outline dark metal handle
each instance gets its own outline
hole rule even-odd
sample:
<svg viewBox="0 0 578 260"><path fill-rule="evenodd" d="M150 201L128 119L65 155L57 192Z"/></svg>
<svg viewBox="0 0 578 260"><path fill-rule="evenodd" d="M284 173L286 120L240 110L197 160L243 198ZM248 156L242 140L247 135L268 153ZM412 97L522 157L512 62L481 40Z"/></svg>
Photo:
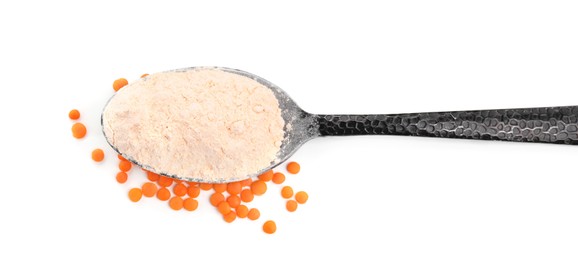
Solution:
<svg viewBox="0 0 578 260"><path fill-rule="evenodd" d="M552 107L513 109L420 113L380 115L314 115L321 136L359 135L401 135L492 140L570 144L578 144L578 106L566 106L562 107Z"/></svg>

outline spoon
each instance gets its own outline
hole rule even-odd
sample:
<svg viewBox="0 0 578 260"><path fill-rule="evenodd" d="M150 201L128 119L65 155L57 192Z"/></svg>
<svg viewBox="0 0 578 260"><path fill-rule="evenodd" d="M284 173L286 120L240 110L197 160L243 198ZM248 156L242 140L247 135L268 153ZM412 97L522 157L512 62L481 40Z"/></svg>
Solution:
<svg viewBox="0 0 578 260"><path fill-rule="evenodd" d="M297 105L283 90L272 83L256 75L244 71L221 67L193 67L174 71L185 71L197 69L215 69L240 75L254 80L272 90L279 103L281 115L285 122L283 141L274 161L270 165L255 173L248 173L246 177L255 177L271 169L285 161L306 142L317 137L332 136L367 135L397 135L452 138L560 144L578 144L578 106L570 106L485 110L390 114L352 115L329 115L313 114L306 112ZM197 178L182 177L174 174L160 172L159 174L173 178L196 182L211 182L220 183L236 181L239 179L204 180ZM145 169L149 169L147 162L137 162L128 154L120 154L127 159ZM108 143L118 152L107 137Z"/></svg>

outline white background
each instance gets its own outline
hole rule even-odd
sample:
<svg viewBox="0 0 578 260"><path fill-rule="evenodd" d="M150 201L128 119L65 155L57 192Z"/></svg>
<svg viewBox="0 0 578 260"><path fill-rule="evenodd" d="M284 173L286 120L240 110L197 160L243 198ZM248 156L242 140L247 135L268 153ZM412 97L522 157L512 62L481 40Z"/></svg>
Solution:
<svg viewBox="0 0 578 260"><path fill-rule="evenodd" d="M375 258L392 259L578 259L578 171L575 166L578 149L572 146L384 136L313 139L293 156L302 165L302 173L288 177L287 184L308 192L311 199L294 213L286 212L276 186L252 204L263 212L260 221L241 220L227 225L203 197L197 212L175 212L157 200L147 199L135 204L127 199L127 190L144 181L137 171L126 186L115 183L116 161L99 130L99 113L112 91L111 82L120 76L134 81L141 74L191 66L216 65L242 69L264 77L285 89L305 110L315 113L390 113L570 105L578 105L578 6L575 1L357 1L353 3L301 1L208 1L105 3L99 1L89 4L78 1L5 1L0 4L0 53L2 184L0 188L0 259L244 259ZM68 110L78 108L89 131L86 139L78 141L71 137ZM106 162L97 165L90 160L90 151L97 147L107 148ZM275 235L265 235L260 228L265 219L275 219L279 228Z"/></svg>

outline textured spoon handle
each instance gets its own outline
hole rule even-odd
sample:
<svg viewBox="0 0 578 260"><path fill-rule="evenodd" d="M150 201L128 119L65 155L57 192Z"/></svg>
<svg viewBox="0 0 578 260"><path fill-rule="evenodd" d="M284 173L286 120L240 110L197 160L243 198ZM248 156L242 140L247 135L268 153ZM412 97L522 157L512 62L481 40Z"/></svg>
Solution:
<svg viewBox="0 0 578 260"><path fill-rule="evenodd" d="M578 144L578 106L566 106L562 107L551 107L495 110L462 111L377 115L315 115L321 136L359 135L400 135L457 138L512 141L569 144Z"/></svg>

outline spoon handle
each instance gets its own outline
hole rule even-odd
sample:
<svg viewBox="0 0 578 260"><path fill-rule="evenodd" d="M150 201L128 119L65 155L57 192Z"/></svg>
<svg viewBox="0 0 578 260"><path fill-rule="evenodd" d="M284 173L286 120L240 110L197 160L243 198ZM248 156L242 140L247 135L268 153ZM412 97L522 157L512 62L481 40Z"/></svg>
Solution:
<svg viewBox="0 0 578 260"><path fill-rule="evenodd" d="M518 109L484 110L398 114L378 115L315 115L314 119L317 123L320 136L363 135L401 135L474 139L567 144L578 144L578 106L565 106L561 107L526 108Z"/></svg>

